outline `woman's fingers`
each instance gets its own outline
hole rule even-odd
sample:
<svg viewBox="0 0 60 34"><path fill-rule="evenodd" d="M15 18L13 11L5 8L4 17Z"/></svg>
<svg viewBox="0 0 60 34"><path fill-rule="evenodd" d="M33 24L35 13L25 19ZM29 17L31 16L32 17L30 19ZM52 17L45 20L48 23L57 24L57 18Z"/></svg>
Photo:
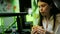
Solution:
<svg viewBox="0 0 60 34"><path fill-rule="evenodd" d="M41 33L39 34L43 33L42 34L45 32L43 28L42 30L42 26L33 26L32 29L31 34Z"/></svg>
<svg viewBox="0 0 60 34"><path fill-rule="evenodd" d="M34 30L30 32L33 34L37 32L38 31Z"/></svg>
<svg viewBox="0 0 60 34"><path fill-rule="evenodd" d="M38 27L34 26L32 28L31 34L35 34L37 32L37 28Z"/></svg>
<svg viewBox="0 0 60 34"><path fill-rule="evenodd" d="M45 34L46 31L44 29L40 29L39 27L38 32L38 33L43 34Z"/></svg>
<svg viewBox="0 0 60 34"><path fill-rule="evenodd" d="M42 34L45 34L45 31L41 31Z"/></svg>
<svg viewBox="0 0 60 34"><path fill-rule="evenodd" d="M38 29L42 29L42 26L34 26L31 28L37 30Z"/></svg>

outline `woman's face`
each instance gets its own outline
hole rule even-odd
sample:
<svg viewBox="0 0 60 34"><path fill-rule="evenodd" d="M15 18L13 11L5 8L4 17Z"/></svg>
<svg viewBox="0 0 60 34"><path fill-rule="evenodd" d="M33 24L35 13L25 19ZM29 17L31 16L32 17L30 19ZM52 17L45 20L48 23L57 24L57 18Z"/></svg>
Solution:
<svg viewBox="0 0 60 34"><path fill-rule="evenodd" d="M51 7L46 3L44 2L39 1L38 3L39 9L40 12L42 16L44 16L48 15Z"/></svg>

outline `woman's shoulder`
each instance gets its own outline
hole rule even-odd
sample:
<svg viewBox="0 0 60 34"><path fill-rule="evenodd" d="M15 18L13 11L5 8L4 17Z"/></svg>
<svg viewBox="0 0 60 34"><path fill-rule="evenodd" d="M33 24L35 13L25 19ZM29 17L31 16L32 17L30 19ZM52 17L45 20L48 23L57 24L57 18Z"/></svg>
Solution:
<svg viewBox="0 0 60 34"><path fill-rule="evenodd" d="M60 22L60 13L58 14L56 14L56 20Z"/></svg>
<svg viewBox="0 0 60 34"><path fill-rule="evenodd" d="M56 20L60 21L60 13L58 14L56 14Z"/></svg>
<svg viewBox="0 0 60 34"><path fill-rule="evenodd" d="M56 30L60 24L60 14L56 14L56 16L55 27L54 32L56 32Z"/></svg>
<svg viewBox="0 0 60 34"><path fill-rule="evenodd" d="M57 16L55 17L60 17L60 13L55 15Z"/></svg>
<svg viewBox="0 0 60 34"><path fill-rule="evenodd" d="M56 21L55 26L55 34L57 31L56 30L60 27L58 27L60 24L60 14L56 14L56 19L55 23Z"/></svg>

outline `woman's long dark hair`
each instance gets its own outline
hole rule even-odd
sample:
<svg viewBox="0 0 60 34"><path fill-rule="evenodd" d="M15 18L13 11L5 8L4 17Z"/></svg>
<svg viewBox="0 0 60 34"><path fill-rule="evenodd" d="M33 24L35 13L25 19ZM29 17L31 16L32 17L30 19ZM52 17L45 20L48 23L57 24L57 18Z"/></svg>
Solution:
<svg viewBox="0 0 60 34"><path fill-rule="evenodd" d="M54 5L53 0L39 0L37 1L45 2L50 6L52 6L52 10L51 8L50 13L51 17L53 15L54 22L53 31L55 27L55 26L56 14L60 13L57 7ZM40 12L39 11L39 15L40 17L38 25L43 26L42 23L43 16L42 16Z"/></svg>

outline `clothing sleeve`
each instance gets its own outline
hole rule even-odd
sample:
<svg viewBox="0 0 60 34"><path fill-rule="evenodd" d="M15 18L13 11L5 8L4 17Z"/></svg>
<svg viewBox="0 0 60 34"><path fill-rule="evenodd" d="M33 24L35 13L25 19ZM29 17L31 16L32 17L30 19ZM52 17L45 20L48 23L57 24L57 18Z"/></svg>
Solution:
<svg viewBox="0 0 60 34"><path fill-rule="evenodd" d="M60 32L60 26L59 28L60 24L60 14L57 14L56 17L55 29L54 33L57 34L59 34Z"/></svg>

